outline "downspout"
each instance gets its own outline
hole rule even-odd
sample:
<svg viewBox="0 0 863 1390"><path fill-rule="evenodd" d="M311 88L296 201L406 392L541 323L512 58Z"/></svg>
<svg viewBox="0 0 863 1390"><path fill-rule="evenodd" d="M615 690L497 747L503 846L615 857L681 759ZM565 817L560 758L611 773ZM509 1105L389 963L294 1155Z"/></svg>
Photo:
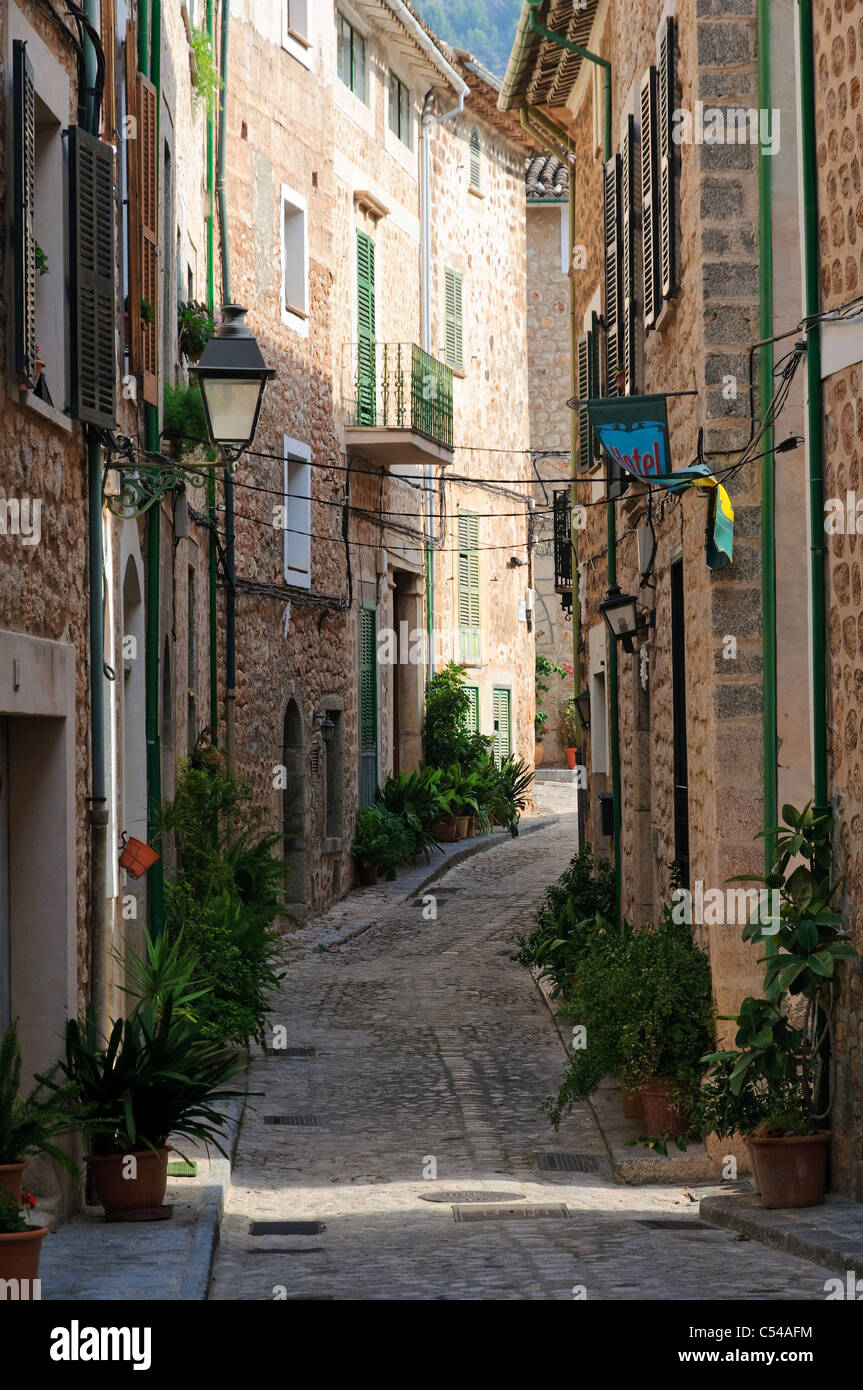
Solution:
<svg viewBox="0 0 863 1390"><path fill-rule="evenodd" d="M430 89L425 98L421 120L421 331L423 350L432 356L431 261L431 192L430 169L430 127L463 113L467 89L460 91L457 104L436 117L433 113L435 96L434 89ZM432 464L424 464L426 592L426 622L428 646L427 678L434 676L435 587L434 510L434 477Z"/></svg>
<svg viewBox="0 0 863 1390"><path fill-rule="evenodd" d="M798 51L800 91L799 95L803 194L804 305L807 347L807 405L806 424L809 494L812 711L814 806L816 816L829 811L827 775L827 714L826 691L827 674L823 460L823 404L819 326L815 320L820 310L817 212L817 178L812 6L811 0L798 0Z"/></svg>
<svg viewBox="0 0 863 1390"><path fill-rule="evenodd" d="M618 919L622 920L622 883L621 834L622 822L619 723L618 654L616 641L612 641L609 648L609 698L610 750L612 773L614 866ZM531 32L603 69L603 159L608 162L612 153L612 121L611 62L580 45L549 30L536 20L536 11L544 0L527 0ZM609 589L616 584L616 516L614 499L607 502L607 568ZM571 462L571 474L574 491L575 459L574 453Z"/></svg>
<svg viewBox="0 0 863 1390"><path fill-rule="evenodd" d="M105 745L104 599L105 580L102 523L102 451L98 431L85 425L88 480L88 544L91 783L88 813L90 849L90 998L100 1029L106 1025L109 1007L108 965L112 941L107 915L108 823ZM95 86L97 64L95 48L90 34L85 30L83 38L85 79L88 91L87 108L89 133L98 134L98 120L90 94ZM99 30L99 8L97 0L86 0L85 13L91 25Z"/></svg>
<svg viewBox="0 0 863 1390"><path fill-rule="evenodd" d="M145 717L147 784L147 840L151 842L159 835L162 796L161 775L161 752L159 731L160 601L160 568L161 502L157 502L147 513L147 537L145 687ZM160 126L161 8L161 0L150 0L149 49L147 43L146 0L142 0L139 39L139 70L149 77L156 89L156 118L157 134ZM147 896L150 934L155 937L161 932L164 918L164 894L163 861L161 855L147 873ZM144 405L145 442L148 452L155 453L159 448L159 412L157 406ZM157 142L156 175L158 181L159 153Z"/></svg>
<svg viewBox="0 0 863 1390"><path fill-rule="evenodd" d="M209 564L209 719L211 741L215 746L218 742L218 663L217 640L217 555L215 529L216 525L216 492L215 471L210 471L207 483L207 504L210 527L208 560ZM206 129L207 186L208 196L207 237L207 307L212 315L215 306L214 195L214 130L212 114L208 111ZM207 0L206 18L207 34L212 49L214 39L214 0Z"/></svg>
<svg viewBox="0 0 863 1390"><path fill-rule="evenodd" d="M227 771L230 776L234 776L236 763L235 732L236 688L236 609L234 527L234 486L232 473L226 467L224 475L226 545L225 549L226 571L226 703L225 707ZM230 9L229 0L221 0L220 75L221 81L218 140L218 166L216 189L220 227L222 290L222 304L231 303L229 240L226 191L227 90Z"/></svg>
<svg viewBox="0 0 863 1390"><path fill-rule="evenodd" d="M778 815L777 768L777 647L775 564L775 483L774 430L770 425L763 434L764 450L761 462L761 508L763 651L763 799L765 871L771 872ZM760 338L769 339L773 334L772 158L760 142L758 173L759 195L759 316ZM759 110L771 111L770 28L769 0L758 0L757 23ZM771 404L774 361L773 343L765 342L760 350L759 389L761 417L763 421Z"/></svg>

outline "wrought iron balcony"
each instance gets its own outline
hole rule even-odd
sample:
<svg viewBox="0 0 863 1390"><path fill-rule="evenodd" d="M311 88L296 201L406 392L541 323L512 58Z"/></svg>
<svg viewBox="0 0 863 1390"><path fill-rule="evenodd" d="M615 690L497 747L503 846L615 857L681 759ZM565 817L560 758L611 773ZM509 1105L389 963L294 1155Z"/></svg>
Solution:
<svg viewBox="0 0 863 1390"><path fill-rule="evenodd" d="M388 465L400 463L450 462L453 451L453 371L413 343L360 342L344 346L342 392L347 414L347 447Z"/></svg>
<svg viewBox="0 0 863 1390"><path fill-rule="evenodd" d="M571 594L572 586L571 498L569 488L555 489L553 506L554 562L555 591L560 594Z"/></svg>

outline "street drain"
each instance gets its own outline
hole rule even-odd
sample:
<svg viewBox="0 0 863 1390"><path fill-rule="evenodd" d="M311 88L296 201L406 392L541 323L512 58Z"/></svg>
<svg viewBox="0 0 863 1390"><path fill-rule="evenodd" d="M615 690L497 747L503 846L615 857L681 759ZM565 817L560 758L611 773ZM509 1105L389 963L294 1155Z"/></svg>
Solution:
<svg viewBox="0 0 863 1390"><path fill-rule="evenodd" d="M486 1190L447 1190L436 1192L425 1193L419 1194L422 1200L438 1203L486 1203L509 1202L523 1200L523 1194Z"/></svg>
<svg viewBox="0 0 863 1390"><path fill-rule="evenodd" d="M570 1153L541 1153L536 1155L537 1166L544 1171L560 1171L590 1173L597 1173L599 1169L598 1159L594 1155Z"/></svg>
<svg viewBox="0 0 863 1390"><path fill-rule="evenodd" d="M269 1247L257 1249L251 1252L256 1256L263 1255L305 1255L315 1253L323 1253L326 1247L308 1247L304 1248L296 1247Z"/></svg>
<svg viewBox="0 0 863 1390"><path fill-rule="evenodd" d="M652 1229L661 1230L696 1231L703 1234L711 1228L698 1218L670 1218L668 1219L639 1219L636 1224Z"/></svg>
<svg viewBox="0 0 863 1390"><path fill-rule="evenodd" d="M270 1125L312 1127L319 1125L318 1117L310 1115L272 1115L263 1117L263 1122Z"/></svg>
<svg viewBox="0 0 863 1390"><path fill-rule="evenodd" d="M268 1057L299 1058L315 1057L317 1055L314 1047L307 1046L291 1047L274 1047L268 1044L264 1051Z"/></svg>
<svg viewBox="0 0 863 1390"><path fill-rule="evenodd" d="M283 1235L292 1236L321 1234L325 1229L325 1223L319 1220L280 1221L276 1220L259 1220L249 1219L249 1234L254 1236L271 1235Z"/></svg>
<svg viewBox="0 0 863 1390"><path fill-rule="evenodd" d="M459 1222L469 1222L496 1219L500 1220L552 1218L569 1219L570 1213L565 1205L501 1206L470 1206L462 1207L454 1204L452 1208L454 1221Z"/></svg>

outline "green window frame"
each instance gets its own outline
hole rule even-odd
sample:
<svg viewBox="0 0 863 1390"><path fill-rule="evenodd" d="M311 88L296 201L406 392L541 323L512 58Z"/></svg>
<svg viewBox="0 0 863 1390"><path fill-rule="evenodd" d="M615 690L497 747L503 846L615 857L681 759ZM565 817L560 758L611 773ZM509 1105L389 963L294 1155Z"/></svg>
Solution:
<svg viewBox="0 0 863 1390"><path fill-rule="evenodd" d="M466 684L464 688L469 700L469 706L466 717L466 727L469 733L480 733L480 716L479 685Z"/></svg>
<svg viewBox="0 0 863 1390"><path fill-rule="evenodd" d="M463 275L446 266L444 274L445 286L445 359L448 366L460 373L464 371L463 296Z"/></svg>
<svg viewBox="0 0 863 1390"><path fill-rule="evenodd" d="M476 126L471 130L469 140L470 148L469 171L469 188L476 193L480 193L482 186L482 145L480 133Z"/></svg>
<svg viewBox="0 0 863 1390"><path fill-rule="evenodd" d="M410 91L392 71L389 78L389 106L388 119L390 131L409 149L413 150L413 124Z"/></svg>
<svg viewBox="0 0 863 1390"><path fill-rule="evenodd" d="M378 786L378 677L377 654L377 611L373 608L361 608L359 615L359 710L360 754L360 805L365 807L374 805Z"/></svg>
<svg viewBox="0 0 863 1390"><path fill-rule="evenodd" d="M458 543L459 549L458 574L459 629L460 661L469 665L479 665L481 653L481 623L479 541L479 518L476 514L460 511L458 515Z"/></svg>
<svg viewBox="0 0 863 1390"><path fill-rule="evenodd" d="M511 728L511 689L502 687L494 687L493 692L494 733L493 738L493 753L495 764L500 767L501 762L511 755L512 751Z"/></svg>
<svg viewBox="0 0 863 1390"><path fill-rule="evenodd" d="M367 104L366 87L367 79L366 39L354 28L344 15L337 11L337 75L344 85L365 104Z"/></svg>
<svg viewBox="0 0 863 1390"><path fill-rule="evenodd" d="M376 422L376 360L375 344L376 322L375 293L375 244L365 232L357 231L357 421L362 426L374 426Z"/></svg>

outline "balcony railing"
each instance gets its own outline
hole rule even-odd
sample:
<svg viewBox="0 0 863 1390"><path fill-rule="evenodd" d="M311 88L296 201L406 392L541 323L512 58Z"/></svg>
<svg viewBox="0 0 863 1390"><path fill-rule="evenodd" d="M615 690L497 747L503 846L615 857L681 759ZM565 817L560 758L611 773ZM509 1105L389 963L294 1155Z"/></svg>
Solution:
<svg viewBox="0 0 863 1390"><path fill-rule="evenodd" d="M572 593L571 501L569 488L555 489L553 506L555 591L560 594Z"/></svg>
<svg viewBox="0 0 863 1390"><path fill-rule="evenodd" d="M450 368L411 343L360 342L346 345L343 366L343 398L347 406L347 426L383 430L414 431L447 448L453 447L453 374Z"/></svg>

